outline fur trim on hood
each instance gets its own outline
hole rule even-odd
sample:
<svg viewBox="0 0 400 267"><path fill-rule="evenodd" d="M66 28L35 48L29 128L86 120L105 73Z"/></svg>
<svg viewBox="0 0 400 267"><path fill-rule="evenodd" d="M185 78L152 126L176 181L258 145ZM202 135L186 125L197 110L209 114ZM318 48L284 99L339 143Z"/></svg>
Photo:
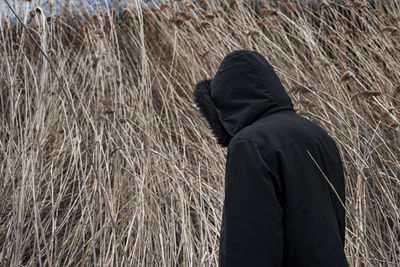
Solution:
<svg viewBox="0 0 400 267"><path fill-rule="evenodd" d="M221 123L219 119L213 102L210 96L210 86L212 79L205 79L198 82L195 87L194 94L193 92L195 102L198 107L200 111L207 121L211 129L213 134L217 138L217 143L223 147L227 147L232 137L225 129Z"/></svg>

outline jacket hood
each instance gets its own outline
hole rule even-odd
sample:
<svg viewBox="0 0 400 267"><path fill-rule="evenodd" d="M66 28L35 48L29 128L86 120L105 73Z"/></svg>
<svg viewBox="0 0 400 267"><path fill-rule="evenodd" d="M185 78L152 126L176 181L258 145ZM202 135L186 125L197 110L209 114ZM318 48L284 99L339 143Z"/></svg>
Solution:
<svg viewBox="0 0 400 267"><path fill-rule="evenodd" d="M222 146L228 146L230 139L238 132L258 119L277 111L290 110L294 111L293 105L280 80L276 74L273 68L265 58L259 53L255 51L245 50L237 50L228 54L221 63L213 79L205 79L197 83L194 92L195 101L201 112L208 122L218 142Z"/></svg>

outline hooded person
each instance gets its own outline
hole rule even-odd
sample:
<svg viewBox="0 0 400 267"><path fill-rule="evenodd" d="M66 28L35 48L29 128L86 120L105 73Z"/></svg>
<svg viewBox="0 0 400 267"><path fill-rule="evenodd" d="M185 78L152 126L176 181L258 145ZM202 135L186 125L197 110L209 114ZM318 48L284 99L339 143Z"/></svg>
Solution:
<svg viewBox="0 0 400 267"><path fill-rule="evenodd" d="M214 77L200 81L196 84L193 96L196 104L208 123L219 145L228 148L225 169L225 190L219 244L219 266L230 267L286 266L301 267L343 267L348 265L344 251L345 233L345 189L343 167L338 149L333 139L318 125L296 113L290 98L281 83L273 68L259 52L247 50L238 50L230 53L223 59Z"/></svg>

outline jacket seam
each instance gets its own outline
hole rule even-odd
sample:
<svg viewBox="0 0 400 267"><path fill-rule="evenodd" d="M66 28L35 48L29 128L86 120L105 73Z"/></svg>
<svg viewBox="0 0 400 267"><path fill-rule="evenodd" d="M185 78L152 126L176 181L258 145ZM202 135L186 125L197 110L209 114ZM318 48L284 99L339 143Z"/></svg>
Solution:
<svg viewBox="0 0 400 267"><path fill-rule="evenodd" d="M247 142L254 146L260 154L262 154L260 150L259 149L259 145L245 138L239 137L235 139L233 143L233 144L242 140Z"/></svg>
<svg viewBox="0 0 400 267"><path fill-rule="evenodd" d="M261 152L259 148L265 147L264 145L260 145L251 141L247 139L242 137L238 137L234 142L236 142L240 140L243 140L248 142L255 146L260 153L266 157L280 149L286 148L287 147L301 142L305 140L314 139L326 139L332 141L331 137L308 137L291 142L282 146L278 147L273 150L263 153Z"/></svg>
<svg viewBox="0 0 400 267"><path fill-rule="evenodd" d="M278 174L277 170L270 165L268 155L269 157L268 153L266 156L259 148L261 147L258 144L251 141L245 138L239 137L233 142L235 143L240 141L244 141L248 143L254 147L259 154L265 166L271 173L274 178L274 179L278 180L280 179ZM280 192L281 192L280 186L276 187L277 191L276 190L277 194ZM275 184L274 182L274 186L275 188Z"/></svg>
<svg viewBox="0 0 400 267"><path fill-rule="evenodd" d="M262 74L256 65L252 60L249 60L250 63L264 82L265 83L264 87L265 86L269 83L266 79L264 75L262 75ZM273 104L278 105L279 107L279 105L276 100L271 93L268 92L268 90L264 93L267 93L269 98L270 98L271 102L273 102ZM268 87L267 89L269 89Z"/></svg>
<svg viewBox="0 0 400 267"><path fill-rule="evenodd" d="M268 164L267 160L267 156L260 150L260 146L258 144L251 141L245 138L239 137L234 140L233 144L242 140L252 145L257 151L260 155L264 162L267 166L268 169L276 176L276 175L274 171L270 165Z"/></svg>

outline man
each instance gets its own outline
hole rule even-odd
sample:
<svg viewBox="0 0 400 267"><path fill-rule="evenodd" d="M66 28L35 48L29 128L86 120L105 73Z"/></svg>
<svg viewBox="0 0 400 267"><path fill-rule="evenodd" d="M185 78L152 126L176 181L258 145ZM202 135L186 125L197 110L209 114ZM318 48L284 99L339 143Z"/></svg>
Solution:
<svg viewBox="0 0 400 267"><path fill-rule="evenodd" d="M337 267L348 266L344 252L345 230L345 189L343 167L337 146L327 132L309 120L296 113L289 97L272 67L259 52L246 50L238 50L230 53L223 59L213 79L203 79L195 85L194 99L220 145L228 148L225 175L225 194L220 235L219 254L219 266L232 267L283 266L306 267Z"/></svg>

